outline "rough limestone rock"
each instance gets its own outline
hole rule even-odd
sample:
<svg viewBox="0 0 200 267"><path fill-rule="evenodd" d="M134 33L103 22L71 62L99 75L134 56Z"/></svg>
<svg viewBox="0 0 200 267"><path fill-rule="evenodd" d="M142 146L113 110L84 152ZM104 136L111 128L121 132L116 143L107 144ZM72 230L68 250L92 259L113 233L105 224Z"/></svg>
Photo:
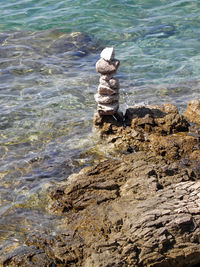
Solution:
<svg viewBox="0 0 200 267"><path fill-rule="evenodd" d="M160 155L169 160L175 160L184 157L190 157L191 159L200 158L200 138L199 140L200 133L199 129L189 128L189 122L180 114L175 106L171 104L162 104L164 105L146 106L140 106L127 109L125 116L118 121L114 118L112 116L102 117L96 112L94 116L94 129L103 139L114 146L116 150L126 153L141 151L147 151L151 150L155 155Z"/></svg>
<svg viewBox="0 0 200 267"><path fill-rule="evenodd" d="M22 267L35 266L110 267L108 266L121 267L131 266L140 267L167 267L171 266L186 267L196 267L200 265L200 136L198 128L189 125L186 119L180 114L175 106L168 104L158 106L149 106L129 108L125 115L116 112L117 119L112 116L100 116L99 112L95 114L94 125L106 142L106 146L112 143L119 152L116 157L105 160L94 166L85 168L78 173L67 178L65 183L57 187L53 187L49 195L49 205L46 210L60 217L60 223L53 232L39 233L32 233L27 237L26 244L7 255L0 255L1 266L18 266Z"/></svg>
<svg viewBox="0 0 200 267"><path fill-rule="evenodd" d="M155 157L150 153L139 152L126 155L119 159L105 161L93 167L83 169L79 174L71 176L66 184L53 190L50 195L50 211L62 215L62 228L53 234L31 234L27 239L26 252L22 255L15 252L11 255L4 257L3 266L40 266L67 266L82 267L135 266L161 267L174 266L194 266L200 263L200 173L200 169L193 168L192 162L185 164L180 161L168 163L161 157ZM38 255L38 261L29 256L31 248L35 248L31 255ZM45 262L52 265L39 264Z"/></svg>
<svg viewBox="0 0 200 267"><path fill-rule="evenodd" d="M14 266L25 267L38 266L43 267L50 266L54 266L53 260L46 255L43 249L39 249L38 246L24 246L17 248L14 252L9 255L5 255L1 258L0 258L2 265L0 266Z"/></svg>
<svg viewBox="0 0 200 267"><path fill-rule="evenodd" d="M142 106L135 106L137 107L127 109L125 116L125 121L126 125L130 126L135 129L138 128L142 128L147 132L152 132L157 133L161 135L165 135L179 132L183 132L188 131L189 124L188 123L184 118L183 116L179 114L178 110L174 105L170 104L162 104L164 105Z"/></svg>
<svg viewBox="0 0 200 267"><path fill-rule="evenodd" d="M198 123L196 124L200 125L200 99L196 100L193 100L188 103L187 108L185 112L183 114L188 120L194 123Z"/></svg>

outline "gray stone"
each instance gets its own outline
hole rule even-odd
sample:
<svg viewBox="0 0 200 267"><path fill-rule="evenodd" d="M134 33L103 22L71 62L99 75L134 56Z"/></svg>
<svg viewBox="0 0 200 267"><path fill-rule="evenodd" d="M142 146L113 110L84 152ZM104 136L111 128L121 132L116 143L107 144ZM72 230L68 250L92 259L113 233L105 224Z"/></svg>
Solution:
<svg viewBox="0 0 200 267"><path fill-rule="evenodd" d="M101 74L112 74L116 73L117 70L120 64L120 61L116 59L115 59L111 61L109 61L109 62L101 58L101 59L97 61L96 66L96 70Z"/></svg>
<svg viewBox="0 0 200 267"><path fill-rule="evenodd" d="M110 96L114 94L119 93L119 89L114 89L116 90L109 88L111 87L102 86L104 85L99 85L98 90L98 92L101 96L101 94L104 95L110 95Z"/></svg>
<svg viewBox="0 0 200 267"><path fill-rule="evenodd" d="M119 100L119 94L107 95L99 94L95 94L95 98L96 102L98 102L100 104L108 104L112 103L120 101Z"/></svg>
<svg viewBox="0 0 200 267"><path fill-rule="evenodd" d="M100 115L114 115L117 111L119 107L119 103L117 102L110 104L98 104L98 111Z"/></svg>
<svg viewBox="0 0 200 267"><path fill-rule="evenodd" d="M101 85L112 88L113 89L119 89L120 86L119 81L117 78L113 78L113 77L107 80L103 78L105 77L103 76L101 76L99 82L100 82L100 86Z"/></svg>

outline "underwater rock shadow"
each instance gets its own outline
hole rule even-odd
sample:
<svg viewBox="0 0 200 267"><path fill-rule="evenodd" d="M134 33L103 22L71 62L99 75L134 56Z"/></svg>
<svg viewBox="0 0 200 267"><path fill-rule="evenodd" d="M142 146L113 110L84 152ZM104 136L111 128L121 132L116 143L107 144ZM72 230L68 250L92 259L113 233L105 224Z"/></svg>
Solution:
<svg viewBox="0 0 200 267"><path fill-rule="evenodd" d="M12 31L0 33L0 48L1 70L3 74L25 75L35 72L39 72L43 74L61 74L67 69L72 68L72 61L77 61L84 57L91 55L96 55L102 48L101 42L85 33L80 32L66 33L58 29L54 29L52 30L33 32L28 31L14 32Z"/></svg>
<svg viewBox="0 0 200 267"><path fill-rule="evenodd" d="M145 32L143 36L144 37L150 37L163 38L167 38L173 35L177 32L175 26L172 24L160 24L162 25L157 25L149 28L145 30Z"/></svg>

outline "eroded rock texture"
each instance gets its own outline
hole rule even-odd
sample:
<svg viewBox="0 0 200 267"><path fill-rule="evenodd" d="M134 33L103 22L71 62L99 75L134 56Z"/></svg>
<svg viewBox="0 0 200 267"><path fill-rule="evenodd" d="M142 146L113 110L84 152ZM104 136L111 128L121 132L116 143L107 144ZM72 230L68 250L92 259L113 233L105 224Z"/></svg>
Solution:
<svg viewBox="0 0 200 267"><path fill-rule="evenodd" d="M110 142L123 153L118 157L104 161L95 166L85 168L78 174L71 175L62 186L52 189L50 194L48 211L60 216L60 225L55 228L55 233L33 233L27 237L26 246L19 248L9 255L0 258L3 266L54 266L113 267L139 266L163 267L174 266L178 267L191 266L198 266L200 262L200 169L199 134L190 131L188 122L173 105L164 105L151 107L140 107L127 110L125 121L121 115L117 120L111 116L104 116L105 118L96 115L94 122L105 141Z"/></svg>
<svg viewBox="0 0 200 267"><path fill-rule="evenodd" d="M200 175L200 169L194 167L191 163L179 161L169 164L163 157L155 157L150 153L139 152L123 156L121 159L104 161L96 166L85 169L78 174L70 177L67 185L54 189L51 193L49 210L63 216L61 229L54 235L49 234L33 235L29 236L27 240L28 247L22 259L18 252L4 259L4 266L12 266L13 262L19 266L31 266L30 251L35 250L33 259L38 258L43 264L42 266L127 266L193 266L200 262L199 226L200 220Z"/></svg>
<svg viewBox="0 0 200 267"><path fill-rule="evenodd" d="M121 119L116 120L113 116L108 116L105 118L100 116L96 113L94 117L94 127L100 136L108 142L114 144L117 150L126 152L147 151L151 151L156 155L160 155L170 160L180 159L182 157L187 157L195 159L200 159L199 146L199 134L196 134L196 128L192 133L189 127L190 125L184 116L180 114L175 106L171 104L166 104L159 106L140 106L128 109L125 114L124 121Z"/></svg>

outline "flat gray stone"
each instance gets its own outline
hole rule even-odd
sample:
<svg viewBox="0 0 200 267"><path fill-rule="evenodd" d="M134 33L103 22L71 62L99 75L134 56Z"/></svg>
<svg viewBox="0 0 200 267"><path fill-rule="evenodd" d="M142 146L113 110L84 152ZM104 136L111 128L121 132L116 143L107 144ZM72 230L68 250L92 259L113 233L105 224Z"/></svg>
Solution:
<svg viewBox="0 0 200 267"><path fill-rule="evenodd" d="M103 95L113 95L117 93L119 93L119 89L114 89L116 90L109 88L111 87L104 86L100 84L98 87L98 94Z"/></svg>
<svg viewBox="0 0 200 267"><path fill-rule="evenodd" d="M119 100L119 94L108 95L104 95L96 93L94 97L95 97L95 101L100 104L109 104L114 102L118 102Z"/></svg>
<svg viewBox="0 0 200 267"><path fill-rule="evenodd" d="M100 82L100 86L101 85L112 88L113 89L119 89L120 87L119 80L117 78L113 78L113 77L108 80L104 79L104 76L101 76L99 82Z"/></svg>

